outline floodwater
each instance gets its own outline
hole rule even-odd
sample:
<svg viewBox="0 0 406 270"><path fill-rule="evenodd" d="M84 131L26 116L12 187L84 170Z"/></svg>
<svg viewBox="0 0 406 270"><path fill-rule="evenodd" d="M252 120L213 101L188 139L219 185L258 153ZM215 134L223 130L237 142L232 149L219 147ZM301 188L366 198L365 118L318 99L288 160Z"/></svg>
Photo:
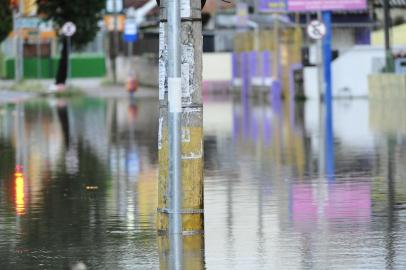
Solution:
<svg viewBox="0 0 406 270"><path fill-rule="evenodd" d="M386 103L363 100L334 101L333 115L326 115L324 108L314 101L302 103L275 103L271 106L265 102L234 99L228 96L206 97L205 107L205 235L187 242L204 242L200 249L183 253L184 269L406 269L406 110L402 102ZM0 106L0 269L68 269L78 262L83 262L90 269L167 269L168 250L163 250L156 232L158 104L153 100L79 98L70 100L44 99Z"/></svg>

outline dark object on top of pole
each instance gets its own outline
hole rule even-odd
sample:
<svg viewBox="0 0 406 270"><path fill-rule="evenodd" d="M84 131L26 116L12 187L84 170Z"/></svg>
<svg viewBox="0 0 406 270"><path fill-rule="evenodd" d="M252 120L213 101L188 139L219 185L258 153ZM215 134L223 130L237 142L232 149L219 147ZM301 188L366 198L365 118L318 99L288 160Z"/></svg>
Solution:
<svg viewBox="0 0 406 270"><path fill-rule="evenodd" d="M383 4L384 12L384 28L385 48L385 57L386 61L385 68L385 72L393 72L394 69L391 45L390 34L391 21L390 12L390 5L389 0L384 0L384 6Z"/></svg>

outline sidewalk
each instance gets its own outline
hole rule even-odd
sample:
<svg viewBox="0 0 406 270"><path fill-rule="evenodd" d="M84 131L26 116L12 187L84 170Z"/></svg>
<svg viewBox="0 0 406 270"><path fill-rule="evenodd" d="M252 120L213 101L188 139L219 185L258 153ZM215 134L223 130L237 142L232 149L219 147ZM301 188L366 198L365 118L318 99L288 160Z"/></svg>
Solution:
<svg viewBox="0 0 406 270"><path fill-rule="evenodd" d="M73 79L69 80L68 85L74 88L78 88L87 96L107 98L124 98L130 96L124 85L102 85L102 79L87 78L85 79ZM46 89L53 84L53 80L29 80L24 82L29 86L31 82L37 86L41 85L44 90L34 91L32 89L22 90L10 90L14 84L14 81L8 80L0 80L0 103L17 102L47 94L51 94ZM146 87L140 87L135 94L135 98L158 98L158 89Z"/></svg>
<svg viewBox="0 0 406 270"><path fill-rule="evenodd" d="M16 103L21 102L35 97L38 95L31 93L20 92L14 91L0 90L0 106L1 104L12 103Z"/></svg>

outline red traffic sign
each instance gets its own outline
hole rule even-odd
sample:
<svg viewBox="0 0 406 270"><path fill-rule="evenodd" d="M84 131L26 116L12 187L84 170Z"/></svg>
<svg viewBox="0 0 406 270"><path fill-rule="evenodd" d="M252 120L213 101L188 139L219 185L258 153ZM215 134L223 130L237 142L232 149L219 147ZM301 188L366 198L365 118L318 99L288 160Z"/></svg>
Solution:
<svg viewBox="0 0 406 270"><path fill-rule="evenodd" d="M318 20L312 20L308 25L306 30L309 37L316 40L322 39L325 35L327 30L325 24L322 22Z"/></svg>

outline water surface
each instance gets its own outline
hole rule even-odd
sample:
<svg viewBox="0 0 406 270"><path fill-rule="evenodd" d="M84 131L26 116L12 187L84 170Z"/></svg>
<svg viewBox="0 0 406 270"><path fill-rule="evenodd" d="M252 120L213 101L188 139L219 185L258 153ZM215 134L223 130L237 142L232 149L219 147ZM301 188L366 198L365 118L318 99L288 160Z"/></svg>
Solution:
<svg viewBox="0 0 406 270"><path fill-rule="evenodd" d="M227 97L207 99L205 106L205 235L190 240L202 252L184 252L185 269L406 269L406 183L406 122L402 117L406 112L401 104L385 104L361 100L335 102L331 122L317 102L269 104L265 102L242 101ZM0 106L0 269L67 269L76 262L82 261L91 269L163 269L168 267L168 251L157 236L155 225L157 186L157 164L158 104L153 100L142 100L81 98L72 100L45 99Z"/></svg>

